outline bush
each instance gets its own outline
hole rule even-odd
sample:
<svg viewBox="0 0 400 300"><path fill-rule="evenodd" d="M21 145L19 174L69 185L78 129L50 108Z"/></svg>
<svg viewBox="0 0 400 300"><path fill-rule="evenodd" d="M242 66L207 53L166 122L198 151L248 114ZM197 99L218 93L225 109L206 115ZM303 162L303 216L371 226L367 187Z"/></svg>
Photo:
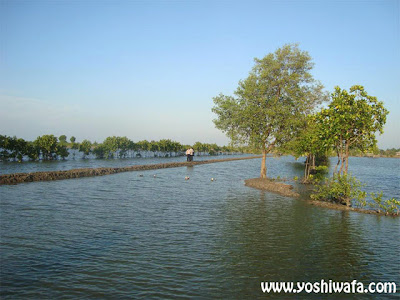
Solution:
<svg viewBox="0 0 400 300"><path fill-rule="evenodd" d="M100 144L96 146L93 150L94 155L99 159L103 159L105 157L106 151L106 150L103 144Z"/></svg>
<svg viewBox="0 0 400 300"><path fill-rule="evenodd" d="M349 206L351 205L351 201L354 200L357 207L364 207L367 205L366 196L368 194L360 189L364 185L358 180L350 175L344 175L338 176L336 175L331 179L326 180L324 184L318 185L311 196L312 200L317 200L328 201ZM372 199L371 208L375 209L379 212L382 212L388 215L400 215L400 201L395 198L392 198L388 200L382 200L383 194L381 191L379 194L372 193L370 194Z"/></svg>
<svg viewBox="0 0 400 300"><path fill-rule="evenodd" d="M399 215L400 211L400 201L394 198L392 198L388 200L384 200L382 199L383 195L383 192L378 193L380 194L371 193L371 197L373 201L373 207L379 211L377 212L381 212L381 209L384 213L388 214L393 215Z"/></svg>
<svg viewBox="0 0 400 300"><path fill-rule="evenodd" d="M319 165L321 166L318 166L314 169L313 174L310 175L310 179L312 183L317 183L321 181L325 178L325 176L328 172L328 167L323 165Z"/></svg>
<svg viewBox="0 0 400 300"><path fill-rule="evenodd" d="M311 196L312 199L316 200L320 200L333 202L345 205L350 206L353 199L356 200L359 205L365 206L366 192L359 190L363 186L360 181L348 174L346 175L342 175L340 176L336 175L331 179L327 179L323 184L316 186L316 188Z"/></svg>

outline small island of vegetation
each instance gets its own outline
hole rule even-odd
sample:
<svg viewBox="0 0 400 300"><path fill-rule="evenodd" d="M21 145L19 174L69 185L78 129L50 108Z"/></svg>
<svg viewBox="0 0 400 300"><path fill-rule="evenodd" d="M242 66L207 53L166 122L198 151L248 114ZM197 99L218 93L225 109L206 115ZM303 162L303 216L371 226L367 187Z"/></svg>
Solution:
<svg viewBox="0 0 400 300"><path fill-rule="evenodd" d="M353 85L349 91L338 87L329 95L323 91L323 85L315 80L311 73L313 65L310 55L305 51L300 50L297 44L288 44L261 59L255 59L255 64L248 77L240 82L233 96L220 95L214 98L213 112L218 116L214 121L217 128L225 132L234 145L244 145L262 152L263 156L261 166L260 177L264 182L264 189L275 191L276 189L267 177L266 155L273 151L306 157L303 183L311 183L315 185L315 190L311 196L313 200L325 201L348 207L355 205L362 207L366 206L366 193L360 190L361 183L348 172L350 151L360 151L366 153L376 150L376 132L382 133L388 112L377 98L369 95L362 85ZM400 201L396 199L382 200L382 194L372 194L373 207L386 214L399 215L400 209ZM327 178L323 179L315 175L327 169L326 165L328 154L333 151L337 155L337 162L331 179ZM253 180L253 186L260 188L261 180Z"/></svg>

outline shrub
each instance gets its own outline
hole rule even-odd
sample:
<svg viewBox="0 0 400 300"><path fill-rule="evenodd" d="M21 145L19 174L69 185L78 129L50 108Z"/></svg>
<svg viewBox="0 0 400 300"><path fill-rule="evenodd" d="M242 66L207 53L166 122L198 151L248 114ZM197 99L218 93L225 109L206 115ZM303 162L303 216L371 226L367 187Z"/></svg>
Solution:
<svg viewBox="0 0 400 300"><path fill-rule="evenodd" d="M331 179L326 180L324 184L318 185L311 196L312 199L317 200L328 201L350 206L353 199L357 207L365 207L367 204L366 197L367 193L359 189L364 186L360 181L350 175L342 175L340 176L336 175ZM372 200L371 207L379 212L382 212L388 215L400 215L400 201L395 198L392 198L387 200L383 200L383 192L378 193L380 194L370 193Z"/></svg>
<svg viewBox="0 0 400 300"><path fill-rule="evenodd" d="M336 175L331 179L327 179L323 184L316 186L316 188L311 196L311 199L328 201L350 206L353 199L357 201L357 203L361 205L365 205L366 192L359 189L363 186L360 181L348 174L340 176Z"/></svg>
<svg viewBox="0 0 400 300"><path fill-rule="evenodd" d="M371 193L371 197L373 201L373 207L378 210L378 213L382 211L387 214L394 215L399 215L400 211L400 201L394 198L392 198L388 200L384 200L382 199L383 195L383 192L378 193L380 194Z"/></svg>

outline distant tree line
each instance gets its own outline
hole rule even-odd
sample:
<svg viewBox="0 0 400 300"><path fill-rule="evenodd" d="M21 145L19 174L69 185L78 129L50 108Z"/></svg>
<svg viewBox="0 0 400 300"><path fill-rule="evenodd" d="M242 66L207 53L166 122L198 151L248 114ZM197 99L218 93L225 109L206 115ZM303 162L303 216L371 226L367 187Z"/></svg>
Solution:
<svg viewBox="0 0 400 300"><path fill-rule="evenodd" d="M183 155L185 150L191 147L199 154L217 155L223 153L247 153L248 149L244 147L219 146L215 144L197 142L193 145L184 145L178 142L167 139L162 139L158 141L149 141L145 140L134 142L126 137L119 137L117 136L107 137L102 143L92 142L86 139L80 143L76 142L76 138L72 136L68 143L66 135L62 135L58 138L53 135L47 135L39 136L35 141L27 141L21 138L0 135L0 161L23 161L24 158L32 161L41 160L51 160L66 159L71 153L74 159L76 152L81 152L83 158L87 158L91 154L100 159L122 158L135 157L141 157L143 152L147 153L151 152L157 156L164 156Z"/></svg>
<svg viewBox="0 0 400 300"><path fill-rule="evenodd" d="M53 160L67 157L69 154L66 141L62 140L59 141L58 138L53 135L47 135L39 136L35 141L25 141L23 138L11 137L4 135L0 135L0 161L7 161L11 160L16 161L22 161L24 156L33 161L41 159L46 160Z"/></svg>
<svg viewBox="0 0 400 300"><path fill-rule="evenodd" d="M382 156L392 157L399 156L398 153L400 153L400 148L396 149L395 148L391 148L391 149L384 150L380 149L379 150L378 154Z"/></svg>

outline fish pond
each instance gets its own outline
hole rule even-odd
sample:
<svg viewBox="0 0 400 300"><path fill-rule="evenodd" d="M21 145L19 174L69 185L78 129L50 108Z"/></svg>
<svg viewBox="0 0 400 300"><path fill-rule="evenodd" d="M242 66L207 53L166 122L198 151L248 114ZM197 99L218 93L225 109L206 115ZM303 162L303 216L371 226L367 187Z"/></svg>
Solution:
<svg viewBox="0 0 400 300"><path fill-rule="evenodd" d="M244 179L259 177L261 158L178 168L121 173L113 175L56 181L27 183L11 186L0 186L0 299L97 299L101 298L120 299L220 299L309 298L320 299L324 297L351 299L370 298L392 298L400 295L400 218L370 215L311 206L301 199L290 198L244 186ZM372 282L397 282L397 294L329 294L267 294L262 292L260 284L268 281L319 282L323 279L343 282L360 281L366 285ZM364 190L371 192L383 191L385 199L393 197L400 198L400 160L391 158L359 158L351 157L349 171L365 184ZM123 166L137 164L184 161L184 157L170 158L134 159L103 161L99 160L52 162L1 163L1 173L59 170L83 167ZM292 157L272 158L267 158L268 176L292 178L303 174L302 160L297 161Z"/></svg>

